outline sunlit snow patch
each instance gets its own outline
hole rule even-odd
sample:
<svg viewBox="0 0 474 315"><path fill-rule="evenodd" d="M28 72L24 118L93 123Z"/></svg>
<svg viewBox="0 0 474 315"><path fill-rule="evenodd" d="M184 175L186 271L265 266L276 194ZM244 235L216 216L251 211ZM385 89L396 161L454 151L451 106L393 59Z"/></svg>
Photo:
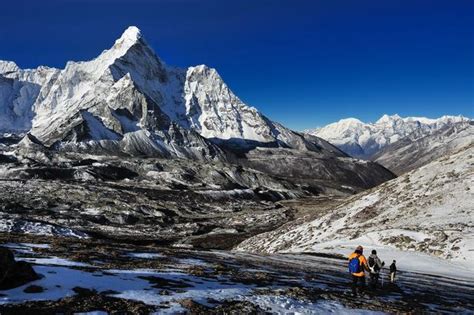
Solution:
<svg viewBox="0 0 474 315"><path fill-rule="evenodd" d="M8 248L12 250L17 254L21 254L34 255L35 253L33 249L34 248L40 248L44 249L45 248L49 248L49 244L42 244L22 243L7 243L5 244L0 244L0 247L4 247Z"/></svg>
<svg viewBox="0 0 474 315"><path fill-rule="evenodd" d="M11 233L11 232L18 233L54 236L63 236L81 238L87 238L88 234L78 231L72 229L54 225L41 222L37 222L22 220L8 219L0 218L0 232L4 232Z"/></svg>
<svg viewBox="0 0 474 315"><path fill-rule="evenodd" d="M147 259L151 259L162 258L166 257L165 255L158 253L139 252L129 252L131 253L127 253L127 256L134 258Z"/></svg>
<svg viewBox="0 0 474 315"><path fill-rule="evenodd" d="M199 259L189 258L181 258L183 259L178 259L178 263L183 265L198 266L205 266L209 265L208 263L204 261Z"/></svg>
<svg viewBox="0 0 474 315"><path fill-rule="evenodd" d="M378 312L366 310L350 309L335 301L326 301L316 302L302 301L292 298L282 296L262 295L253 295L242 299L254 303L264 310L273 314L327 314L331 313L336 314L367 314L365 315L385 314L382 312Z"/></svg>
<svg viewBox="0 0 474 315"><path fill-rule="evenodd" d="M92 265L86 263L78 262L66 259L56 257L42 258L24 258L21 257L16 259L20 261L25 261L31 263L41 265L65 266L76 267L92 267Z"/></svg>

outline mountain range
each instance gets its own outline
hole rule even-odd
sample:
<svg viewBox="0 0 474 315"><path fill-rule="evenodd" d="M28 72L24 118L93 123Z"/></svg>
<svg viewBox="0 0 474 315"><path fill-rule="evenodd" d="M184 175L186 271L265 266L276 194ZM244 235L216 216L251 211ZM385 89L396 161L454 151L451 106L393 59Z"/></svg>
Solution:
<svg viewBox="0 0 474 315"><path fill-rule="evenodd" d="M64 69L41 67L31 70L21 70L13 62L0 62L0 95L2 102L0 132L27 132L45 146L58 148L80 143L107 150L114 146L125 152L137 151L144 154L167 155L180 155L172 147L176 141L179 147L215 149L208 140L245 142L312 150L315 146L303 136L271 121L254 108L246 105L229 89L215 69L202 65L183 69L166 65L147 44L137 27L129 27L110 49L105 51L93 60L84 62L68 62Z"/></svg>
<svg viewBox="0 0 474 315"><path fill-rule="evenodd" d="M395 173L400 174L416 169L437 159L457 152L463 147L474 144L474 121L460 122L446 125L426 135L422 129L415 131L403 138L382 148L382 149L371 156L371 159L383 165Z"/></svg>
<svg viewBox="0 0 474 315"><path fill-rule="evenodd" d="M443 116L437 119L433 119L422 117L407 117L403 118L396 114L391 116L384 115L374 123L366 123L354 118L347 118L320 128L305 131L306 133L320 137L330 142L346 153L354 157L371 160L374 160L374 156L381 150L402 139L410 136L411 141L436 133L438 131L460 123L469 123L472 119L461 116Z"/></svg>
<svg viewBox="0 0 474 315"><path fill-rule="evenodd" d="M95 59L83 62L68 62L64 69L42 67L23 71L14 62L0 61L0 133L27 134L18 146L24 150L37 151L42 150L142 157L175 158L227 161L238 163L282 177L292 177L299 170L298 161L307 164L310 171L305 174L308 181L323 180L341 182L366 188L393 178L393 174L376 163L364 163L354 159L321 138L293 131L269 119L256 109L245 104L232 92L215 70L204 65L182 68L167 65L159 58L148 44L137 27L128 28L110 49L104 51ZM262 165L260 156L266 156L267 163ZM283 151L287 159L277 158ZM274 166L267 170L269 164Z"/></svg>

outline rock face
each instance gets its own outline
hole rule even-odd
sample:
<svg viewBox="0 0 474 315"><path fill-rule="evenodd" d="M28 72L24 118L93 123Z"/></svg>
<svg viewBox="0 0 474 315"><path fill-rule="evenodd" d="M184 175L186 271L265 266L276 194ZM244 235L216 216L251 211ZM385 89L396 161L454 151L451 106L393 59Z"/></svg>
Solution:
<svg viewBox="0 0 474 315"><path fill-rule="evenodd" d="M439 159L370 190L358 194L312 221L262 234L247 240L238 246L239 250L268 252L285 251L307 251L317 247L317 250L333 248L339 244L366 244L370 242L373 246L380 247L386 246L406 250L414 250L457 261L471 263L474 259L474 191L474 144L469 144L454 154Z"/></svg>
<svg viewBox="0 0 474 315"><path fill-rule="evenodd" d="M467 123L472 120L468 118L460 116L444 116L437 119L430 119L422 117L409 117L403 118L397 115L390 116L385 115L374 123L366 123L354 118L343 119L338 122L330 124L322 128L305 131L308 133L322 138L330 142L351 156L366 159L370 159L379 152L383 148L409 136L406 140L413 141L418 138L426 136L453 125L462 122Z"/></svg>
<svg viewBox="0 0 474 315"><path fill-rule="evenodd" d="M14 258L12 251L6 248L0 247L0 290L6 290L14 288L25 284L32 281L39 279L39 277L33 269L29 263L21 261L17 262Z"/></svg>
<svg viewBox="0 0 474 315"><path fill-rule="evenodd" d="M305 185L317 186L322 183L327 187L332 187L337 190L346 186L362 188L371 188L395 177L392 173L382 166L374 162L359 160L344 156L336 155L328 157L327 155L311 151L304 152L286 149L258 148L249 152L245 155L245 159L241 159L240 163L250 168L257 169L265 173L297 183Z"/></svg>
<svg viewBox="0 0 474 315"><path fill-rule="evenodd" d="M427 164L441 157L455 153L464 146L474 144L474 122L462 122L451 125L447 125L442 128L427 135L423 135L423 133L415 132L400 140L392 144L388 145L371 157L371 159L383 165L397 174L402 174Z"/></svg>

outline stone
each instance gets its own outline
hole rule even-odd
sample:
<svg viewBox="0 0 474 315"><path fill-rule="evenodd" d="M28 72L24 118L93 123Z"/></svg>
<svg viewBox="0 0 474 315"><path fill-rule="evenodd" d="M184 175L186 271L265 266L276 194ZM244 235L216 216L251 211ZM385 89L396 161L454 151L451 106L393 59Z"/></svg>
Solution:
<svg viewBox="0 0 474 315"><path fill-rule="evenodd" d="M22 285L40 278L33 268L29 263L22 261L18 261L20 262L16 262L7 269L3 275L2 279L0 282L0 290L5 290L15 288Z"/></svg>
<svg viewBox="0 0 474 315"><path fill-rule="evenodd" d="M35 285L31 285L27 287L23 290L23 292L28 293L40 293L44 292L44 288L40 286Z"/></svg>

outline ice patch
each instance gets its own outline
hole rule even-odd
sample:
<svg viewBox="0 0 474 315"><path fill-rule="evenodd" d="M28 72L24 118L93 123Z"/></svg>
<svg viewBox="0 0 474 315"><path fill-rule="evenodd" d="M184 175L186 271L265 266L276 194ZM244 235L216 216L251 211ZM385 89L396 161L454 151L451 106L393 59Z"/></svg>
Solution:
<svg viewBox="0 0 474 315"><path fill-rule="evenodd" d="M56 257L44 258L31 258L21 257L16 259L20 261L25 261L31 263L39 265L46 265L63 266L84 267L92 267L92 265L85 263L72 261L70 260Z"/></svg>
<svg viewBox="0 0 474 315"><path fill-rule="evenodd" d="M282 296L262 295L253 295L242 299L253 303L257 305L267 312L274 314L327 314L331 313L336 314L360 314L368 315L385 314L382 312L378 312L366 310L350 309L335 301L323 301L315 303L306 301L300 301L295 299Z"/></svg>
<svg viewBox="0 0 474 315"><path fill-rule="evenodd" d="M0 247L4 247L8 248L12 250L16 253L23 254L28 254L30 255L35 254L33 248L49 248L49 244L42 244L22 243L8 243L4 244L1 244Z"/></svg>
<svg viewBox="0 0 474 315"><path fill-rule="evenodd" d="M198 259L188 258L184 258L186 259L179 259L178 262L180 264L186 265L199 266L207 266L208 264L208 263L202 260Z"/></svg>
<svg viewBox="0 0 474 315"><path fill-rule="evenodd" d="M41 248L43 249L50 248L50 245L48 244L43 244L27 243L19 243L20 246L28 247L33 248Z"/></svg>
<svg viewBox="0 0 474 315"><path fill-rule="evenodd" d="M71 296L75 294L72 288L79 287L98 290L99 292L116 288L139 290L150 287L147 281L137 278L135 274L125 274L120 276L103 274L99 272L92 273L63 267L51 266L34 266L35 271L45 276L43 278L11 290L1 292L7 296L0 297L0 304L13 303L36 300L57 300L67 296ZM47 289L43 292L34 294L29 294L22 291L29 285L37 285Z"/></svg>
<svg viewBox="0 0 474 315"><path fill-rule="evenodd" d="M147 253L145 252L141 253L133 252L129 252L131 253L127 253L127 256L134 258L149 259L163 258L167 256L164 255L159 253Z"/></svg>
<svg viewBox="0 0 474 315"><path fill-rule="evenodd" d="M79 231L72 230L72 229L40 222L27 221L23 220L10 219L0 218L0 232L4 232L11 233L11 232L41 235L57 235L70 237L83 238L88 238L87 234Z"/></svg>

